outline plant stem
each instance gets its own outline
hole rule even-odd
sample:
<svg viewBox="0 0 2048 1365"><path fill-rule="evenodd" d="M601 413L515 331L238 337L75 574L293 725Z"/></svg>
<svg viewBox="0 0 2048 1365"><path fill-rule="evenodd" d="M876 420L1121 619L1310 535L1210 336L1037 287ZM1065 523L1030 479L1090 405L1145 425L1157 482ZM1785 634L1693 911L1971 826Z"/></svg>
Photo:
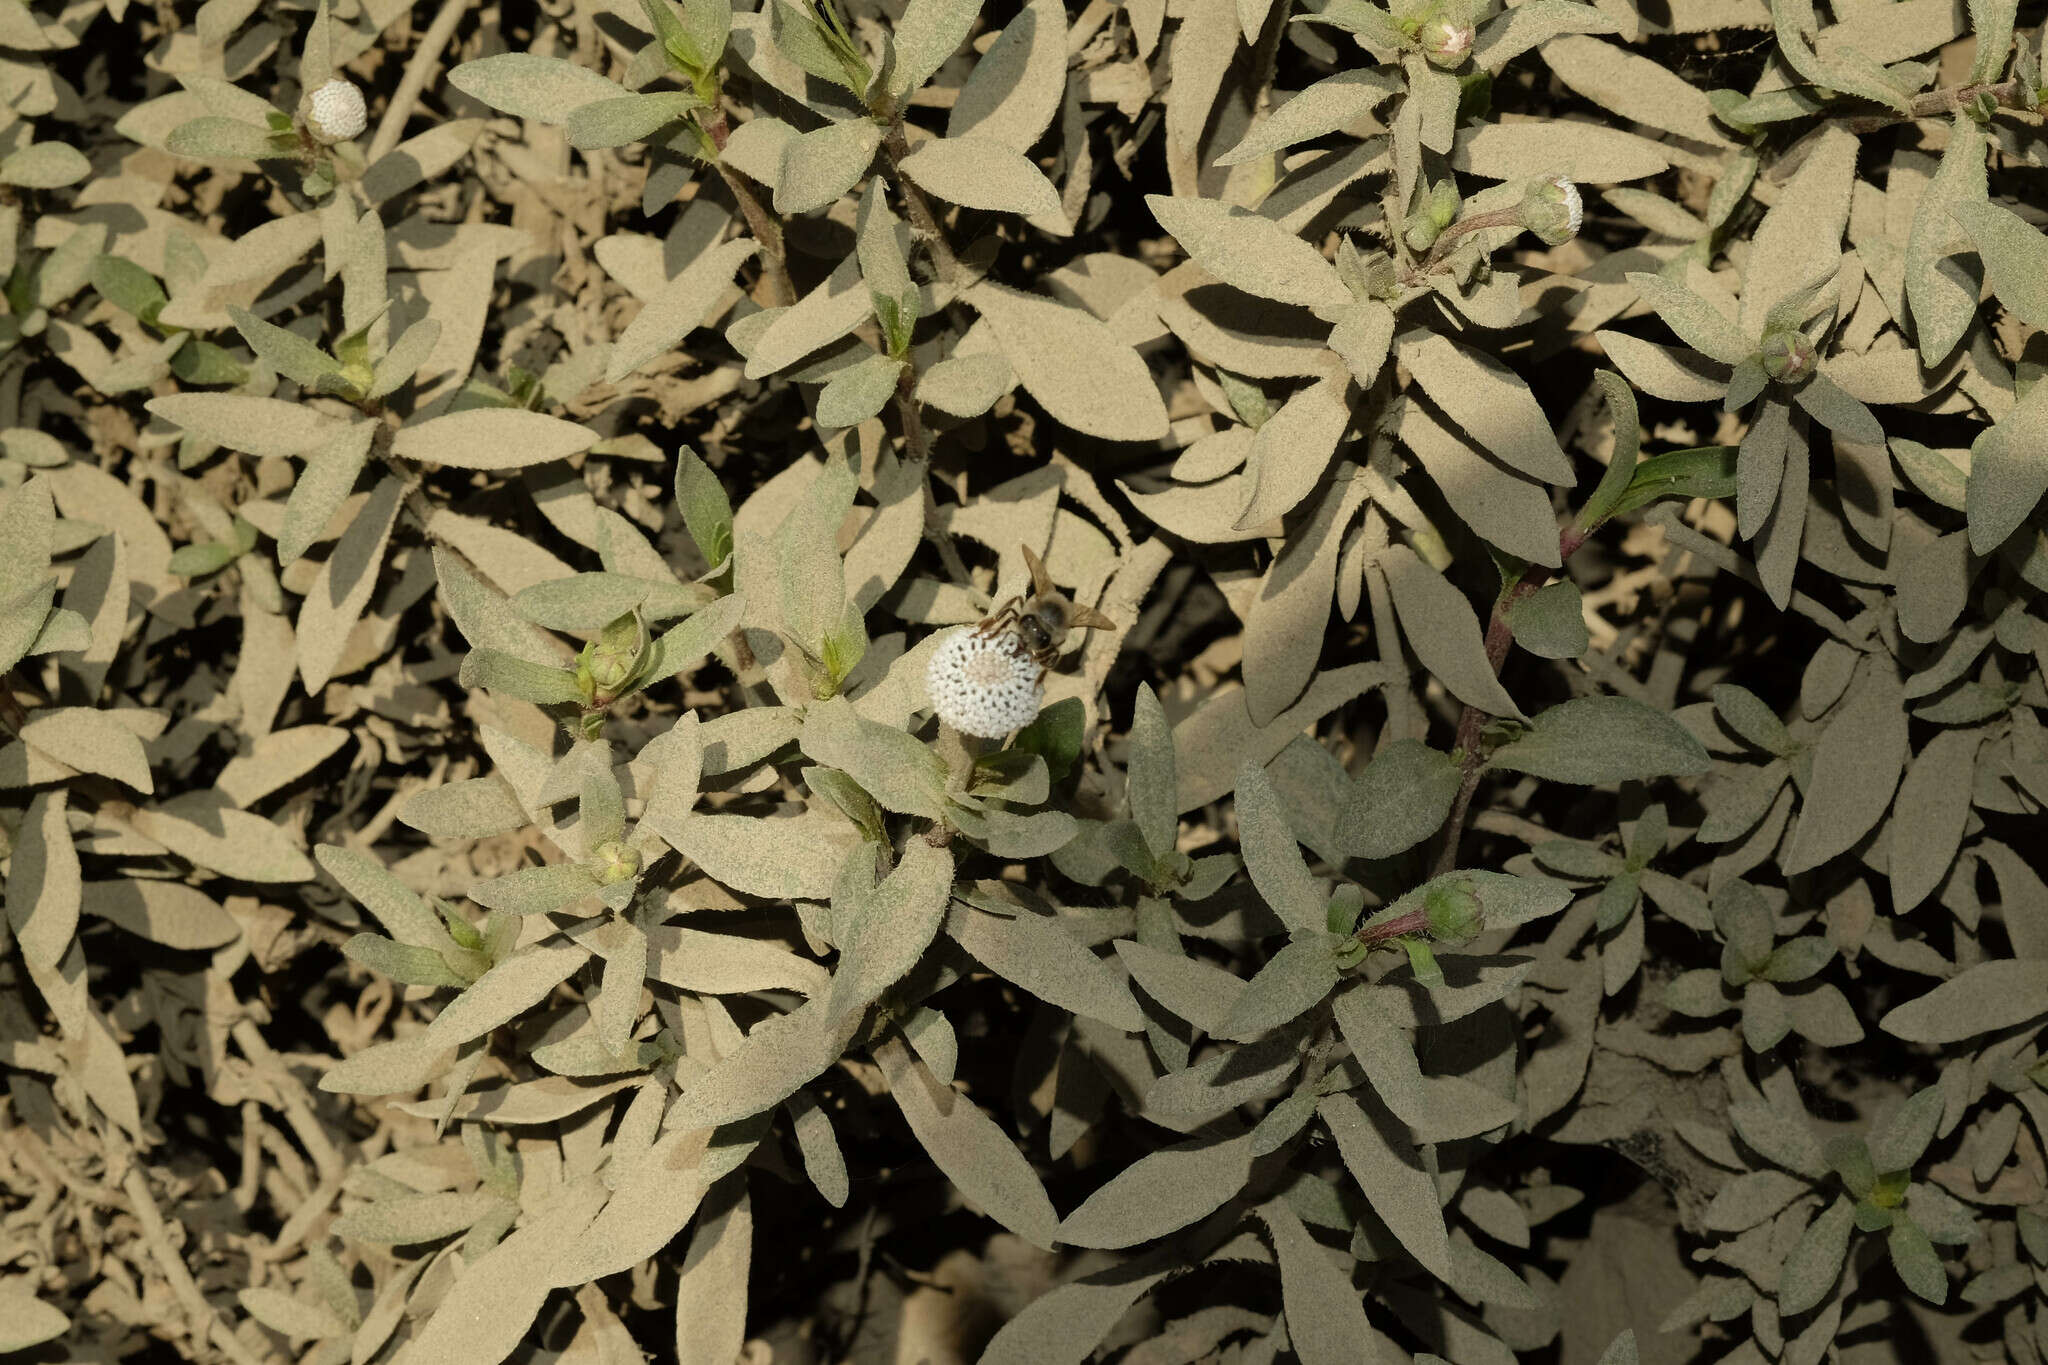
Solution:
<svg viewBox="0 0 2048 1365"><path fill-rule="evenodd" d="M2033 110L2030 94L2018 78L1999 82L1982 82L1928 91L1910 99L1908 113L1887 112L1844 117L1835 120L1838 126L1855 133L1873 131L1905 120L1938 117L1955 113L1983 96L1989 96L1998 107L2025 112Z"/></svg>
<svg viewBox="0 0 2048 1365"><path fill-rule="evenodd" d="M780 226L745 178L721 161L716 163L719 174L733 195L753 237L760 243L771 288L771 306L794 305L798 297L787 263L784 236ZM716 146L722 150L725 138L725 123L722 113L708 129Z"/></svg>
<svg viewBox="0 0 2048 1365"><path fill-rule="evenodd" d="M1359 942L1369 947L1377 947L1398 938L1426 933L1428 926L1427 909L1418 909L1383 922L1361 926L1352 936Z"/></svg>
<svg viewBox="0 0 2048 1365"><path fill-rule="evenodd" d="M894 397L894 401L905 438L907 459L928 465L931 451L930 435L923 424L915 397L915 389L919 376L914 364L906 362L900 373Z"/></svg>
<svg viewBox="0 0 2048 1365"><path fill-rule="evenodd" d="M1461 762L1461 780L1443 830L1442 840L1431 875L1436 877L1453 870L1473 796L1484 769L1485 756L1480 741L1488 713L1468 703L1461 713L1453 748ZM1514 637L1507 615L1513 606L1533 594L1561 570L1531 564L1497 596L1485 634L1485 650L1488 663L1498 676ZM1572 526L1559 534L1560 561L1566 559L1583 544L1587 534Z"/></svg>
<svg viewBox="0 0 2048 1365"><path fill-rule="evenodd" d="M901 172L901 161L910 154L900 112L890 121L883 145L892 176L903 199L913 226L928 246L938 282L951 285L958 272L958 260L947 241L942 227L930 203L919 188Z"/></svg>
<svg viewBox="0 0 2048 1365"><path fill-rule="evenodd" d="M1407 283L1418 282L1438 269L1457 241L1470 233L1489 228L1521 225L1520 205L1471 215L1449 225L1436 238L1423 262L1409 273Z"/></svg>

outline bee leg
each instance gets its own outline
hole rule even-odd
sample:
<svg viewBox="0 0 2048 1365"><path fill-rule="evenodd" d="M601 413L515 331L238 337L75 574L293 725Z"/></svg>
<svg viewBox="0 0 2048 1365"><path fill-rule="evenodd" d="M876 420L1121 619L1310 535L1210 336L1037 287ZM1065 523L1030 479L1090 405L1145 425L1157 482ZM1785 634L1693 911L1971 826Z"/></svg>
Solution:
<svg viewBox="0 0 2048 1365"><path fill-rule="evenodd" d="M994 614L985 619L976 627L975 634L981 637L991 636L1015 621L1020 600L1013 597L1001 605Z"/></svg>

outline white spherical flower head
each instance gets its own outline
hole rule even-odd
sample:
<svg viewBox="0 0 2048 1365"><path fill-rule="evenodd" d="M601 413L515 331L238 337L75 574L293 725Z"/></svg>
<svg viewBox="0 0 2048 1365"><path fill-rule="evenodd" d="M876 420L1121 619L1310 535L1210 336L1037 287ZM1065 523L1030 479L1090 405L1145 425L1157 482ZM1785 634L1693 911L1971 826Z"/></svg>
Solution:
<svg viewBox="0 0 2048 1365"><path fill-rule="evenodd" d="M928 695L939 718L964 735L996 740L1030 723L1037 716L1043 698L1039 665L1021 652L1006 633L979 635L972 626L957 628L945 637L930 658L927 674Z"/></svg>
<svg viewBox="0 0 2048 1365"><path fill-rule="evenodd" d="M360 89L346 79L333 78L316 88L309 98L308 127L318 141L328 145L346 141L361 135L367 127L367 110L364 97Z"/></svg>

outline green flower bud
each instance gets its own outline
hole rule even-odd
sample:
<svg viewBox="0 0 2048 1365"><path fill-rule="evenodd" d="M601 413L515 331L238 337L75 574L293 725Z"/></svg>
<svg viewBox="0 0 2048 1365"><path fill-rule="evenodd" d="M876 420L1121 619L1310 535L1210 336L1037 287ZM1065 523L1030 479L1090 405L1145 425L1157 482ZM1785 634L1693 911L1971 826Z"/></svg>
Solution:
<svg viewBox="0 0 2048 1365"><path fill-rule="evenodd" d="M592 649L588 663L591 678L598 690L605 693L614 693L629 680L636 660L637 650L613 645L598 645Z"/></svg>
<svg viewBox="0 0 2048 1365"><path fill-rule="evenodd" d="M1448 228L1457 217L1462 204L1462 198L1452 180L1445 179L1431 186L1425 205L1426 212L1439 229Z"/></svg>
<svg viewBox="0 0 2048 1365"><path fill-rule="evenodd" d="M1483 926L1480 900L1471 891L1459 886L1440 886L1431 889L1425 896L1425 915L1431 937L1446 946L1458 946L1477 936Z"/></svg>
<svg viewBox="0 0 2048 1365"><path fill-rule="evenodd" d="M1411 250L1418 252L1426 251L1432 246L1442 230L1425 207L1417 210L1406 218L1404 237Z"/></svg>
<svg viewBox="0 0 2048 1365"><path fill-rule="evenodd" d="M589 866L593 874L602 885L610 885L629 880L637 875L642 861L638 850L620 840L611 840L599 845L594 851Z"/></svg>
<svg viewBox="0 0 2048 1365"><path fill-rule="evenodd" d="M1575 183L1561 175L1533 183L1525 192L1519 214L1521 226L1552 246L1560 245L1576 236L1582 224L1583 202Z"/></svg>
<svg viewBox="0 0 2048 1365"><path fill-rule="evenodd" d="M1785 329L1766 336L1759 351L1759 360L1765 371L1773 380L1790 384L1800 383L1812 374L1815 356L1814 344L1803 334L1793 329Z"/></svg>

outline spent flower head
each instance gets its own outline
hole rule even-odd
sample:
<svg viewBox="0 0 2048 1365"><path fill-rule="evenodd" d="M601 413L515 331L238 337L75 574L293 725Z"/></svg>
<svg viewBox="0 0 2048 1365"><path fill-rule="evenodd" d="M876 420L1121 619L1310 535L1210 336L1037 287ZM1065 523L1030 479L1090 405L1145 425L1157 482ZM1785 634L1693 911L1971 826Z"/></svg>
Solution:
<svg viewBox="0 0 2048 1365"><path fill-rule="evenodd" d="M963 734L980 738L998 739L1032 722L1042 703L1041 669L1006 633L980 634L975 627L961 626L946 636L931 657L927 673L927 689L934 709L941 720Z"/></svg>

